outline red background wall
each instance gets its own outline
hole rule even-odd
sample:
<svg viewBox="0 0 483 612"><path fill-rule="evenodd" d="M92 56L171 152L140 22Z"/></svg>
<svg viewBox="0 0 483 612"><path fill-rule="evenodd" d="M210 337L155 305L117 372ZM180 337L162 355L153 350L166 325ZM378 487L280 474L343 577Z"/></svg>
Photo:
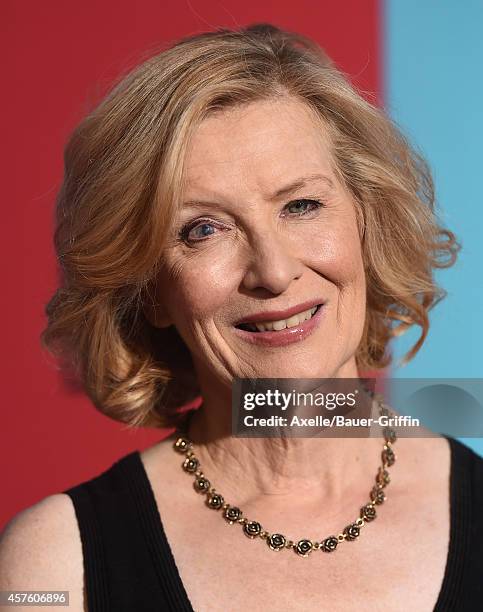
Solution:
<svg viewBox="0 0 483 612"><path fill-rule="evenodd" d="M1 481L0 528L15 513L42 498L96 475L132 449L147 447L168 433L160 430L129 431L97 412L85 397L66 388L52 358L40 350L39 335L45 324L43 309L56 285L56 269L52 243L53 202L62 177L62 150L70 131L107 89L115 76L136 64L146 52L183 36L221 26L234 27L264 21L303 33L317 40L362 89L378 94L381 90L379 4L377 0L279 1L140 0L133 2L114 0L71 2L52 0L46 2L11 0L4 3L2 26L4 90L2 115L6 129L2 213L2 258L4 262L2 312L3 348L1 352L3 379L0 449Z"/></svg>

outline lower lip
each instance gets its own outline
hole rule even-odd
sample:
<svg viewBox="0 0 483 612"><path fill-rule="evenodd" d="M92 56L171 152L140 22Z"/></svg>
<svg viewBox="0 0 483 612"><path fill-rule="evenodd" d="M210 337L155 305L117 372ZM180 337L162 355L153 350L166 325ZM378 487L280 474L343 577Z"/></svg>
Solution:
<svg viewBox="0 0 483 612"><path fill-rule="evenodd" d="M299 342L307 338L313 333L321 321L324 311L324 303L310 319L296 325L296 326L278 331L253 332L236 328L235 329L236 334L244 340L253 344L270 347L277 347Z"/></svg>

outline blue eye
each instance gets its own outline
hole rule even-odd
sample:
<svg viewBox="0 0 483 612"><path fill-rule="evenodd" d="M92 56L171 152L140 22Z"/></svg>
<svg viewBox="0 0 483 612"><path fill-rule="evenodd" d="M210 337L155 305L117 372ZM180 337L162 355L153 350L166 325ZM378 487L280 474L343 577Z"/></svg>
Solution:
<svg viewBox="0 0 483 612"><path fill-rule="evenodd" d="M188 234L188 237L191 233L195 239L201 239L212 234L214 230L213 226L209 223L204 222L191 228Z"/></svg>
<svg viewBox="0 0 483 612"><path fill-rule="evenodd" d="M198 220L196 223L189 224L182 228L179 235L182 240L187 243L201 241L213 234L215 229L212 221L204 220Z"/></svg>
<svg viewBox="0 0 483 612"><path fill-rule="evenodd" d="M287 204L286 209L290 210L290 208L296 207L295 210L289 211L292 212L296 216L302 216L314 211L322 207L323 205L321 201L310 199L299 199L291 202Z"/></svg>

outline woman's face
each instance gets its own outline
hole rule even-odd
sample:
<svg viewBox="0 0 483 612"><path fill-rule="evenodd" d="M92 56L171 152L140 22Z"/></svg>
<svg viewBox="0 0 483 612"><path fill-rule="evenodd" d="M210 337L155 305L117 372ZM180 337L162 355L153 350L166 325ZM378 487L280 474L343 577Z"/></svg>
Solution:
<svg viewBox="0 0 483 612"><path fill-rule="evenodd" d="M354 355L362 335L365 313L365 279L354 203L350 195L337 180L333 170L327 137L309 109L299 101L288 99L261 101L208 117L197 129L188 149L183 205L175 224L175 230L163 253L163 265L158 279L156 320L161 327L173 323L191 352L198 371L207 368L222 381L231 383L233 377L287 377L312 378L356 375ZM260 313L258 327L238 325ZM306 313L301 317L293 317L301 311Z"/></svg>

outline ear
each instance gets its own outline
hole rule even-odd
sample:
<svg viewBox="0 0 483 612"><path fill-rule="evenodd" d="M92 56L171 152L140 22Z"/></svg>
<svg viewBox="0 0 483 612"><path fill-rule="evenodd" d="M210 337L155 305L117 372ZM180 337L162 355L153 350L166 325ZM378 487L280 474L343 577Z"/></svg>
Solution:
<svg viewBox="0 0 483 612"><path fill-rule="evenodd" d="M142 291L142 306L144 315L151 325L158 328L166 328L173 324L171 318L162 304L158 303L156 296L156 292L152 284L150 285Z"/></svg>

